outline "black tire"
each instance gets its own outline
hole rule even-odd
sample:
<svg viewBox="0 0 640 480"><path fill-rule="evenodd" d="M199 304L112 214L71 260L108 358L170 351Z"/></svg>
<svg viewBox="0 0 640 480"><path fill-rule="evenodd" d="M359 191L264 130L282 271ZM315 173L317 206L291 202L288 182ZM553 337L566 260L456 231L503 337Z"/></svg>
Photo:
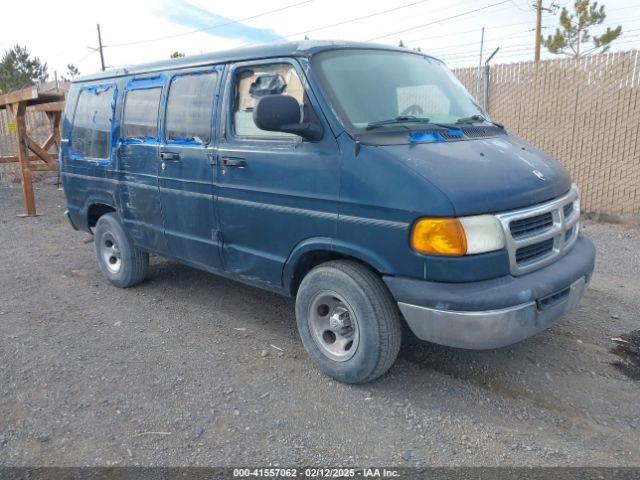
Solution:
<svg viewBox="0 0 640 480"><path fill-rule="evenodd" d="M149 261L149 255L136 247L126 233L119 219L115 213L108 213L101 216L98 220L94 232L94 244L98 263L103 274L113 285L122 288L130 287L140 283L145 280L148 271Z"/></svg>
<svg viewBox="0 0 640 480"><path fill-rule="evenodd" d="M296 299L296 314L298 330L303 343L310 357L324 373L339 381L347 383L364 383L374 380L386 372L396 360L401 344L401 316L395 301L377 273L356 261L336 260L319 265L310 271L302 280ZM334 292L342 302L333 305L343 305L357 321L347 320L347 332L355 322L357 326L358 336L355 352L347 352L351 347L344 348L337 353L344 351L352 357L337 361L322 343L322 338L330 342L332 338L319 333L318 322L324 317L333 317L322 303L324 298ZM336 341L335 333L332 343ZM314 318L314 311L318 311Z"/></svg>

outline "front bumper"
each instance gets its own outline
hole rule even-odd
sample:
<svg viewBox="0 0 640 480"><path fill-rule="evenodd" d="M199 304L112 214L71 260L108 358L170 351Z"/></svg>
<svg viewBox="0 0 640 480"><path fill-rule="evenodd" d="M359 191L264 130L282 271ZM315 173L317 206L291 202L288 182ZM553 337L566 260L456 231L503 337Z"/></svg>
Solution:
<svg viewBox="0 0 640 480"><path fill-rule="evenodd" d="M509 275L494 279L469 283L450 283L430 282L400 277L383 277L412 331L421 339L440 344L467 349L486 349L502 347L527 338L548 327L556 320L571 310L578 304L593 271L595 260L595 249L589 240L580 236L571 250L556 262L532 273L518 277Z"/></svg>

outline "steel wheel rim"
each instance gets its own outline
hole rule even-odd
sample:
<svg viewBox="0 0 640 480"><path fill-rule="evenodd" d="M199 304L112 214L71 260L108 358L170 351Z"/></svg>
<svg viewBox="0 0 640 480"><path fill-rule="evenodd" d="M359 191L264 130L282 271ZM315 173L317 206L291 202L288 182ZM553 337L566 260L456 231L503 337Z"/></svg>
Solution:
<svg viewBox="0 0 640 480"><path fill-rule="evenodd" d="M103 262L109 271L114 274L120 271L122 264L122 258L120 250L114 236L110 232L106 232L102 237L100 244L100 252Z"/></svg>
<svg viewBox="0 0 640 480"><path fill-rule="evenodd" d="M315 343L324 355L334 361L343 362L347 361L353 357L358 349L360 336L357 318L353 310L340 294L332 291L322 291L315 295L311 303L308 315L308 324L311 335Z"/></svg>

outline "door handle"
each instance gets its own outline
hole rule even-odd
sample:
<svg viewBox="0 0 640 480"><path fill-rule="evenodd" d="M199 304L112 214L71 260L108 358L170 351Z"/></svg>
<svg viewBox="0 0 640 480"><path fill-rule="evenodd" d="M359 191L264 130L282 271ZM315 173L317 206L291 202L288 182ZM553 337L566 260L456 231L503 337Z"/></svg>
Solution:
<svg viewBox="0 0 640 480"><path fill-rule="evenodd" d="M171 152L161 152L160 154L160 158L164 161L179 161L180 159L180 155L179 153Z"/></svg>
<svg viewBox="0 0 640 480"><path fill-rule="evenodd" d="M246 162L244 159L235 157L222 157L222 162L224 166L229 167L245 168L246 166Z"/></svg>

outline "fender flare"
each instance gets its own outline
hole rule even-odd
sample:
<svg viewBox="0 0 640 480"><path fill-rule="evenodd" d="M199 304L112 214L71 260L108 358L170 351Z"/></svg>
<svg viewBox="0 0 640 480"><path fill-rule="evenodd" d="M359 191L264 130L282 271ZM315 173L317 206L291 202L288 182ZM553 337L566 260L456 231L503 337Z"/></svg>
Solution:
<svg viewBox="0 0 640 480"><path fill-rule="evenodd" d="M359 245L328 237L313 237L304 240L297 244L292 251L287 259L283 268L282 280L282 284L285 290L291 294L293 293L293 284L296 267L304 256L313 252L327 252L342 255L356 259L368 265L381 274L394 274L396 269L383 257L372 250L363 247Z"/></svg>
<svg viewBox="0 0 640 480"><path fill-rule="evenodd" d="M88 217L89 209L92 205L100 204L108 206L114 209L114 211L118 211L115 201L112 194L107 192L94 192L87 198L81 211L80 210L80 214L83 224L78 226L83 230L90 232L89 221Z"/></svg>

